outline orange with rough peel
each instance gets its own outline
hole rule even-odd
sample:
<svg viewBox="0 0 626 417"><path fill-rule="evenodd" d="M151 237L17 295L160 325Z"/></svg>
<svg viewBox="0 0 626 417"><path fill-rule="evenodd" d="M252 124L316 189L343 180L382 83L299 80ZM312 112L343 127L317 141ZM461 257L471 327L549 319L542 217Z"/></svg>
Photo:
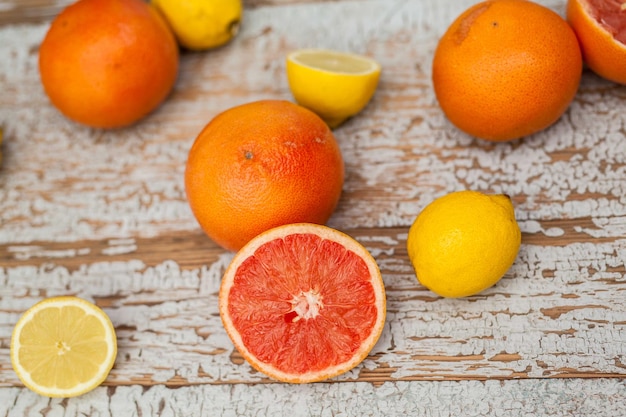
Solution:
<svg viewBox="0 0 626 417"><path fill-rule="evenodd" d="M577 35L585 62L590 69L603 78L622 84L626 84L626 5L623 1L613 0L567 0L567 19Z"/></svg>
<svg viewBox="0 0 626 417"><path fill-rule="evenodd" d="M129 125L138 121L156 108L170 92L177 78L179 53L176 39L165 21L156 10L142 0L79 0L66 8L54 19L39 49L39 69L43 86L53 105L69 118L80 123L97 128L114 128Z"/></svg>
<svg viewBox="0 0 626 417"><path fill-rule="evenodd" d="M277 380L296 383L320 381L346 372L362 362L377 342L385 323L385 291L379 268L370 253L352 237L326 226L313 224L289 224L269 230L254 238L236 254L223 277L219 297L219 309L225 329L238 350L254 368Z"/></svg>
<svg viewBox="0 0 626 417"><path fill-rule="evenodd" d="M344 176L344 166L340 149L330 129L322 119L311 111L291 102L278 100L264 100L233 107L214 117L200 133L189 152L185 174L185 185L188 202L199 224L209 237L224 248L235 251L261 232L280 225L301 222L325 224L335 209L341 194Z"/></svg>
<svg viewBox="0 0 626 417"><path fill-rule="evenodd" d="M448 119L461 130L476 137L493 141L509 141L541 131L557 121L569 106L578 88L582 72L582 61L580 49L574 32L563 18L548 8L533 2L524 0L492 0L476 4L460 15L450 26L440 40L434 54L432 80L438 102Z"/></svg>

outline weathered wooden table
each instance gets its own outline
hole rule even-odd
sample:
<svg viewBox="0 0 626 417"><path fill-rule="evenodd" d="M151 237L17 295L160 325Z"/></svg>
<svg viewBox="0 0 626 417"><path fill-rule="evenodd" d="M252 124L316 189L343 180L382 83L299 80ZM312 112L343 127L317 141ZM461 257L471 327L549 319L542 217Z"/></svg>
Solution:
<svg viewBox="0 0 626 417"><path fill-rule="evenodd" d="M37 50L51 20L70 0L0 0L0 123L5 131L0 172L0 415L111 416L179 415L364 416L376 415L479 416L619 416L626 412L626 89L585 71L577 97L561 120L544 132L510 143L494 144L470 138L451 126L437 106L430 80L432 54L441 33L474 0L396 0L348 1L246 0L242 30L233 42L215 51L182 54L180 76L171 97L155 112L133 127L114 131L91 130L68 121L49 104L38 79ZM376 97L363 112L335 131L346 162L347 176L340 205L328 224L353 235L373 253L383 273L388 299L388 322L373 353L355 370L322 384L290 385L275 382L254 371L234 349L221 324L216 301L221 275L233 254L220 249L201 232L184 200L183 173L188 149L203 126L217 113L237 104L264 98L292 99L286 81L284 58L289 51L305 47L324 47L371 55L384 66ZM501 282L480 295L463 299L441 299L418 284L404 249L408 228L419 211L436 197L461 188L512 195L523 236L519 257ZM120 348L116 363L104 385L81 397L63 400L40 397L23 387L10 366L9 345L13 326L23 312L41 298L68 294L91 300L108 312L116 328ZM562 14L565 0L541 1Z"/></svg>

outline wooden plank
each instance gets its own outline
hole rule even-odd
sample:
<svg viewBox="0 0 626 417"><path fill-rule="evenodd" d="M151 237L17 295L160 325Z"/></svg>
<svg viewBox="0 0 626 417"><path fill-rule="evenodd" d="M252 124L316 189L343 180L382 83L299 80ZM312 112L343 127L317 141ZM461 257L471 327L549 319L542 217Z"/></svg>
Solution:
<svg viewBox="0 0 626 417"><path fill-rule="evenodd" d="M10 389L5 396L6 400L0 403L0 415L24 415L28 414L76 417L87 415L141 416L150 415L168 416L211 415L228 416L255 415L299 417L318 416L388 416L413 415L438 417L459 416L484 416L505 415L511 417L542 416L612 417L626 415L626 388L622 380L598 380L570 379L563 380L459 381L423 382L388 382L378 386L360 383L293 385L279 384L222 386L208 385L184 387L172 390L160 385L148 388L137 385L131 386L101 387L82 397L63 400L43 398L25 389Z"/></svg>
<svg viewBox="0 0 626 417"><path fill-rule="evenodd" d="M135 127L114 131L90 130L67 121L49 104L38 81L36 50L48 24L8 25L0 27L0 83L0 122L5 130L0 193L0 387L20 386L8 360L11 329L21 313L40 298L69 293L98 302L112 318L119 337L119 355L107 385L171 386L270 382L247 365L233 348L218 319L217 296L221 274L233 255L220 249L202 235L186 203L182 182L186 154L198 131L217 113L236 104L263 98L291 99L284 71L284 56L292 49L311 46L326 47L368 54L383 64L383 76L375 98L363 113L335 131L346 162L347 176L341 203L329 224L350 233L366 245L381 266L388 294L388 321L382 337L369 358L351 372L335 379L353 388L351 381L392 382L423 380L619 377L626 375L626 309L623 304L626 275L626 151L624 90L586 72L576 99L564 117L550 129L520 141L502 144L485 143L460 133L448 123L437 106L430 83L430 62L438 37L453 18L473 2L469 0L408 2L382 0L280 5L251 9L234 43L214 51L182 55L180 77L172 96L155 112ZM406 232L418 211L439 195L463 188L511 194L524 235L517 262L498 285L480 295L459 300L440 299L417 283L405 251ZM562 2L553 0L542 2L558 10Z"/></svg>
<svg viewBox="0 0 626 417"><path fill-rule="evenodd" d="M459 300L441 299L417 284L406 255L404 228L347 230L374 254L382 270L388 297L388 322L382 337L369 358L354 371L337 379L380 382L392 379L413 380L618 376L625 375L623 327L626 321L623 304L623 265L611 242L601 245L569 244L562 246L524 244L515 265L500 283L480 295ZM0 276L3 299L2 312L8 319L1 332L7 347L12 324L20 313L42 297L72 294L93 300L105 309L116 326L120 348L118 361L108 381L114 385L127 383L182 385L205 383L262 382L268 380L250 368L233 348L222 327L217 308L220 278L232 255L219 249L199 232L147 239L113 239L103 242L16 245L5 248ZM4 383L10 385L18 383L14 375L8 371ZM9 363L8 352L0 349L0 362ZM589 259L575 261L583 251Z"/></svg>

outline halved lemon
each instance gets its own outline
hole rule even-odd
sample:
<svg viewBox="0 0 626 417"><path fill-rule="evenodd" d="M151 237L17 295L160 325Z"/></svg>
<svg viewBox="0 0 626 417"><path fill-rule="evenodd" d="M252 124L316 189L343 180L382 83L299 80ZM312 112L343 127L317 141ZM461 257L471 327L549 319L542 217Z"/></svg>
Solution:
<svg viewBox="0 0 626 417"><path fill-rule="evenodd" d="M290 89L297 103L315 112L332 128L337 127L349 118L360 112L369 102L375 93L381 73L381 65L372 58L360 55L324 49L301 49L288 54L286 61L286 71Z"/></svg>
<svg viewBox="0 0 626 417"><path fill-rule="evenodd" d="M73 296L64 296L45 299L28 309L18 321L13 330L10 351L11 362L16 373L25 386L39 394L50 397L74 397L85 393L97 387L105 380L113 366L117 352L117 343L114 328L109 318L103 310L88 301Z"/></svg>

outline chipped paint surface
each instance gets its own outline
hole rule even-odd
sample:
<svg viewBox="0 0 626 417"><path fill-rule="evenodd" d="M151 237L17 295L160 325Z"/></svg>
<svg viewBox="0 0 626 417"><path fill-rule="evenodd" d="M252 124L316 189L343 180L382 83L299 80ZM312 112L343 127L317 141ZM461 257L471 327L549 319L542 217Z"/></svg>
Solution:
<svg viewBox="0 0 626 417"><path fill-rule="evenodd" d="M245 415L306 417L311 416L403 416L407 415L437 417L470 416L578 416L611 417L623 415L623 405L614 399L626 389L624 381L612 379L595 381L592 385L581 379L557 380L464 381L420 382L387 382L379 386L368 384L335 384L289 385L278 384L258 385L213 385L193 386L170 390L162 386L144 388L137 386L101 387L85 395L82 401L43 398L24 389L12 389L6 396L7 402L0 403L0 413L6 414L7 404L11 404L15 416L38 413L74 417L89 415L111 416L144 415L211 415L231 417ZM343 389L349 386L351 391Z"/></svg>
<svg viewBox="0 0 626 417"><path fill-rule="evenodd" d="M190 401L197 412L214 403L227 415L236 413L222 400L243 393L268 399L260 405L246 402L247 411L261 407L261 414L280 415L273 404L284 403L287 409L318 411L316 401L331 402L357 391L365 400L352 406L420 412L422 404L437 407L435 397L456 391L473 398L489 396L487 406L538 415L542 402L531 391L547 391L548 407L560 401L583 416L586 405L576 394L559 396L560 391L592 393L596 406L609 398L626 399L622 378L626 377L626 133L626 98L624 90L585 71L579 92L567 113L551 128L520 141L496 144L475 140L454 129L439 111L430 83L430 62L437 40L448 24L474 1L346 0L333 2L260 2L245 14L241 32L229 46L201 54L182 54L180 78L171 97L155 112L136 126L118 131L100 131L72 124L50 106L40 85L37 70L37 49L48 23L0 25L0 122L5 132L0 173L0 388L0 413L40 407L63 408L66 416L83 413L86 402L48 403L22 389L8 363L11 329L23 311L44 297L72 294L94 301L108 313L117 329L119 354L106 386L88 395L103 412L118 415L113 408L120 397L136 403L142 414L156 413L161 400L208 397L210 402ZM383 65L381 80L374 99L363 112L335 131L347 165L343 197L329 224L354 236L371 251L381 268L388 296L387 324L373 353L358 367L330 383L297 388L279 384L247 385L269 381L251 368L233 348L219 319L217 297L221 276L233 255L220 249L201 233L185 201L183 176L186 154L196 135L214 115L234 105L262 98L291 99L284 71L284 58L290 50L308 47L326 47L370 55ZM404 249L409 226L419 211L436 197L462 188L510 194L523 234L521 251L514 265L496 286L474 297L456 300L438 298L417 283ZM488 415L490 410L475 402L462 409L468 415ZM608 402L607 415L625 414L625 402ZM562 13L562 1L540 1ZM545 415L567 415L556 407ZM0 1L0 13L8 1Z"/></svg>

